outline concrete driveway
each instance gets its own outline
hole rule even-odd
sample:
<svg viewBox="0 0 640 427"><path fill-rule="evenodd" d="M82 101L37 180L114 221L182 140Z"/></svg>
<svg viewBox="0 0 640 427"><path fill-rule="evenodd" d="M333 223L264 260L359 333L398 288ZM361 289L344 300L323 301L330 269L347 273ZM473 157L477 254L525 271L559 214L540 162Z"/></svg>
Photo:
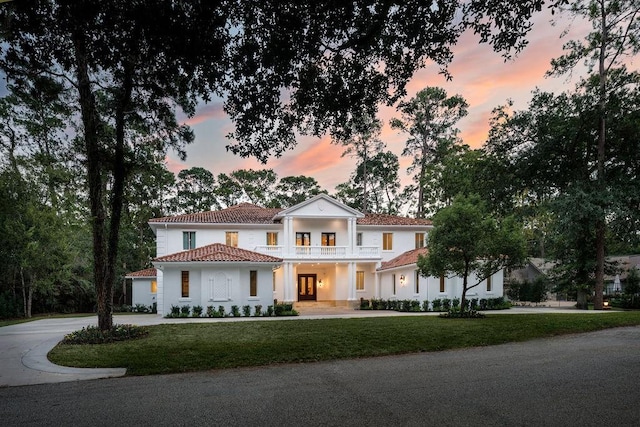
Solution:
<svg viewBox="0 0 640 427"><path fill-rule="evenodd" d="M125 369L92 369L63 367L55 365L48 361L47 354L55 345L63 339L64 335L89 325L97 325L97 317L80 317L78 318L65 318L45 319L8 326L0 328L0 387L31 385L117 377L126 375ZM295 317L261 319L265 321L293 321L300 319L367 317L382 317L404 315L435 315L439 313L400 313L389 311L379 311L335 310L331 312L321 312ZM114 323L123 324L150 325L165 323L176 323L195 322L200 323L222 321L253 321L257 318L210 319L206 318L192 319L167 319L152 314L148 315L114 315ZM569 308L542 308L520 308L491 312L493 314L546 313L588 313ZM588 311L596 316L607 312L600 311Z"/></svg>

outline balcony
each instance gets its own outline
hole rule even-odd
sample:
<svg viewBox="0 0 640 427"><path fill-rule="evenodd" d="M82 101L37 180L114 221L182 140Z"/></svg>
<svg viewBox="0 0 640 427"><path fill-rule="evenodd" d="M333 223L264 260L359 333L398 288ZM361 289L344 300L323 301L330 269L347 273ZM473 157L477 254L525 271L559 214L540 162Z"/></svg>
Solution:
<svg viewBox="0 0 640 427"><path fill-rule="evenodd" d="M358 246L354 248L354 254L349 254L347 246L296 246L292 247L291 254L286 254L285 247L279 246L260 245L255 247L254 251L263 254L281 258L285 257L289 258L310 259L335 259L358 258L380 258L380 248L376 246Z"/></svg>

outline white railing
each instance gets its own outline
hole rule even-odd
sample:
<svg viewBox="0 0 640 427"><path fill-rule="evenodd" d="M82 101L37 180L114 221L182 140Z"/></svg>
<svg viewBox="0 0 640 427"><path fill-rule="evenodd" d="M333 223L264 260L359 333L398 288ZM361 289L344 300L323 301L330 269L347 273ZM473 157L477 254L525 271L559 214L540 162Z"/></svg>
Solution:
<svg viewBox="0 0 640 427"><path fill-rule="evenodd" d="M341 259L348 258L373 258L380 257L380 248L376 246L359 246L354 248L354 254L348 254L348 247L344 246L294 246L292 252L291 256L295 258ZM264 254L276 257L282 257L286 254L283 246L277 246L261 245L255 247L254 251Z"/></svg>

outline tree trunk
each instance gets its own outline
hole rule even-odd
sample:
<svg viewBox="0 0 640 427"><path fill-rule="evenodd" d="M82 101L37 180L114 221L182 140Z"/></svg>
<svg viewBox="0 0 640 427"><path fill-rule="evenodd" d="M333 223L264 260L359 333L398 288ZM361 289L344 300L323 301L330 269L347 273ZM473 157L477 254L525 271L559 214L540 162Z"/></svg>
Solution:
<svg viewBox="0 0 640 427"><path fill-rule="evenodd" d="M89 192L93 245L93 276L97 299L98 326L102 330L112 329L112 303L109 290L107 269L108 270L105 229L106 215L103 200L104 195L99 135L99 122L94 93L92 92L86 48L85 35L79 28L73 35L73 40L76 68L77 87L84 131L84 138L87 169L87 183Z"/></svg>
<svg viewBox="0 0 640 427"><path fill-rule="evenodd" d="M607 201L605 196L606 188L604 165L605 161L606 125L606 93L607 73L605 65L605 47L608 42L607 26L606 23L607 17L604 3L601 3L601 28L602 38L600 47L599 64L599 121L598 125L599 131L597 157L597 186L599 194L602 198L599 202L602 210L599 214L596 224L596 261L595 284L594 309L599 310L603 310L604 274L605 246L606 225L605 220L606 205Z"/></svg>

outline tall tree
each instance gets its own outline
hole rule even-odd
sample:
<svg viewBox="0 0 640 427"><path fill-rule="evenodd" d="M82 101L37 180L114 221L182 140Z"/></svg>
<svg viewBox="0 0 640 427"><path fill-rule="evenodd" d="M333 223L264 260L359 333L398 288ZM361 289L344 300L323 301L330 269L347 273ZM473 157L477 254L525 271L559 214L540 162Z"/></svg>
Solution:
<svg viewBox="0 0 640 427"><path fill-rule="evenodd" d="M461 298L461 309L467 310L466 294L468 290L480 285L487 278L503 269L517 266L523 262L526 256L525 244L521 228L511 217L500 219L493 217L478 196L462 196L455 199L451 205L440 210L433 218L434 229L429 233L429 249L427 255L419 257L417 265L421 274L426 277L432 276L439 277L449 275L463 277L463 284ZM475 273L476 283L469 283L469 275Z"/></svg>
<svg viewBox="0 0 640 427"><path fill-rule="evenodd" d="M275 188L272 200L268 203L268 207L280 207L287 208L303 202L308 199L322 193L326 194L326 190L322 189L314 177L300 176L289 176L281 178Z"/></svg>
<svg viewBox="0 0 640 427"><path fill-rule="evenodd" d="M442 154L447 152L448 148L457 142L459 130L455 126L458 121L467 114L468 103L459 95L448 97L445 89L434 87L427 87L417 93L415 97L406 102L401 102L398 106L398 110L401 114L401 118L395 118L391 120L391 127L410 135L402 155L414 158L408 170L409 173L413 172L417 190L417 218L424 218L426 214L425 201L425 193L436 188L429 184L429 169L437 168L442 159Z"/></svg>
<svg viewBox="0 0 640 427"><path fill-rule="evenodd" d="M593 31L583 40L571 40L562 47L569 52L552 62L552 74L562 74L574 69L576 65L584 60L588 60L590 72L597 64L598 92L598 114L596 126L598 130L597 147L597 177L596 184L599 192L604 195L607 191L605 167L606 160L606 137L608 102L608 78L613 69L624 65L626 59L637 54L640 50L640 3L636 0L584 0L569 2L565 0L557 2L565 6L570 13L588 20L592 23ZM603 198L595 227L596 231L596 273L594 307L603 310L606 222L607 200Z"/></svg>
<svg viewBox="0 0 640 427"><path fill-rule="evenodd" d="M214 175L209 171L201 167L194 167L182 170L178 173L176 185L176 192L173 202L172 200L173 211L181 214L208 211L219 208L215 195L216 184Z"/></svg>
<svg viewBox="0 0 640 427"><path fill-rule="evenodd" d="M98 327L108 330L112 325L111 308L124 189L132 165L138 161L130 145L147 142L161 152L172 146L184 155L183 148L194 136L174 120L176 106L192 115L198 99L210 100L214 94L225 98L225 110L236 125L228 149L240 155L252 155L263 161L295 145L296 132L347 136L350 127L344 125L361 116L374 116L379 103L392 103L404 95L407 80L430 59L445 68L452 58L451 47L465 29L471 29L497 50L507 53L523 48L533 12L540 10L544 0L529 0L520 2L442 1L436 4L417 1L318 2L314 1L211 2L202 0L163 2L152 0L129 1L119 0L36 0L29 2L12 1L0 4L0 65L11 82L20 85L44 75L69 89L79 121L77 125L86 167L93 240L94 281L98 298Z"/></svg>

